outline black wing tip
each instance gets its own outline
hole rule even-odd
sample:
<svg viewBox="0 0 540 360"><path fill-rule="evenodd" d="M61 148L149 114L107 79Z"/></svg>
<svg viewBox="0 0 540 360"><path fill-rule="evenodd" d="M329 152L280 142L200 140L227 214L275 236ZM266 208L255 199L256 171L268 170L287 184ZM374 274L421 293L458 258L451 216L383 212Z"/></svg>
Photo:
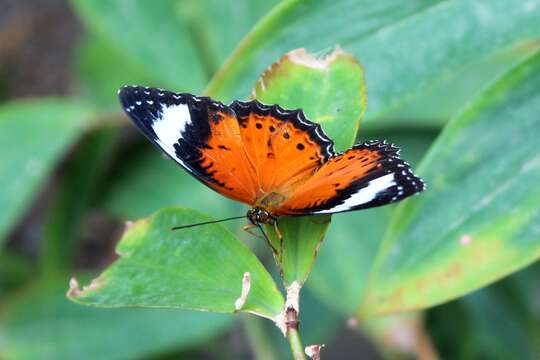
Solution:
<svg viewBox="0 0 540 360"><path fill-rule="evenodd" d="M244 111L251 111L263 116L272 116L278 119L291 122L296 128L307 131L325 152L323 155L327 159L335 155L334 144L333 140L328 137L321 126L321 125L312 121L307 118L303 110L299 108L295 109L286 109L277 104L265 104L255 99L254 100L246 101L235 100L229 105L235 112L238 108Z"/></svg>
<svg viewBox="0 0 540 360"><path fill-rule="evenodd" d="M191 93L183 92L176 92L168 90L146 86L132 85L125 85L118 90L118 94L121 104L125 111L129 113L137 107L138 102L160 105L164 104L166 106L182 104L187 104L191 107L198 108L200 104L206 104L216 109L223 110L228 108L221 102L205 96L197 96Z"/></svg>
<svg viewBox="0 0 540 360"><path fill-rule="evenodd" d="M414 174L409 163L399 157L401 149L395 145L384 140L369 140L352 147L356 149L367 149L376 151L381 155L380 163L384 164L384 172L387 174L393 173L396 185L389 189L391 195L388 202L397 202L410 196L415 195L427 189L425 182L419 177Z"/></svg>
<svg viewBox="0 0 540 360"><path fill-rule="evenodd" d="M128 115L132 115L136 112L144 111L151 107L152 108L169 98L172 98L173 93L162 89L147 87L149 86L125 85L118 90L118 96L121 104L124 110Z"/></svg>
<svg viewBox="0 0 540 360"><path fill-rule="evenodd" d="M121 101L124 100L135 100L148 99L152 98L158 100L156 99L161 99L172 98L177 99L188 97L195 97L194 95L187 93L178 93L160 88L156 88L147 86L131 85L123 85L118 91L118 95Z"/></svg>
<svg viewBox="0 0 540 360"><path fill-rule="evenodd" d="M374 171L374 176L381 177L386 175L393 174L393 178L394 184L378 194L372 202L358 207L359 208L366 208L395 203L422 192L426 189L425 182L419 177L414 174L409 164L396 155L396 147L394 147L389 144L388 148L384 147L382 149L388 149L387 156L386 158L381 159L381 163L384 164L382 171L378 176L375 174L379 171Z"/></svg>
<svg viewBox="0 0 540 360"><path fill-rule="evenodd" d="M156 95L163 94L160 96L171 95L176 93L169 91L159 88L155 88L146 86L132 85L123 85L118 91L118 95L120 100L127 100L131 98L138 98L142 99L150 97ZM176 95L182 95L181 93Z"/></svg>
<svg viewBox="0 0 540 360"><path fill-rule="evenodd" d="M375 150L382 154L382 155L386 157L399 158L400 153L401 149L395 145L384 140L369 140L362 143L357 144L353 146L353 149L362 149L362 148L371 150Z"/></svg>
<svg viewBox="0 0 540 360"><path fill-rule="evenodd" d="M409 165L404 161L400 159L397 163L393 170L394 175L396 184L396 190L395 194L391 197L391 202L396 202L406 198L410 196L418 194L426 189L426 185L424 181L419 177L415 175Z"/></svg>

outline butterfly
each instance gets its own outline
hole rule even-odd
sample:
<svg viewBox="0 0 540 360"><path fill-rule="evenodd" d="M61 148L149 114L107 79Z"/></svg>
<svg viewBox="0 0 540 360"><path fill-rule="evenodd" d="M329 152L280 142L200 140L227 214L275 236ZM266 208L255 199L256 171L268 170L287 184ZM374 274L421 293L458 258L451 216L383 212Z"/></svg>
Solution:
<svg viewBox="0 0 540 360"><path fill-rule="evenodd" d="M255 225L275 223L279 216L296 216L337 213L374 207L396 202L424 190L425 183L412 173L410 166L399 157L399 148L384 141L373 140L358 144L341 153L335 153L333 141L325 134L320 125L308 120L302 110L286 110L277 105L265 105L256 100L248 101L234 101L228 106L210 98L140 86L125 86L118 91L122 107L133 122L150 141L202 183L228 198L245 203L251 207L246 214L249 221Z"/></svg>

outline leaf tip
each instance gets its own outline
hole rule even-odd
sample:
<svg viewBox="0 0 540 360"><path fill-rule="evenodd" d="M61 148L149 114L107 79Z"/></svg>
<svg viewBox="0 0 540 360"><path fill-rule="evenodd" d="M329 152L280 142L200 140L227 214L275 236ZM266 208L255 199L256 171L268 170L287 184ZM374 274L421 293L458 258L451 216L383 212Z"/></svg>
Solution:
<svg viewBox="0 0 540 360"><path fill-rule="evenodd" d="M284 56L292 62L296 64L305 66L310 68L322 70L328 70L331 64L339 57L345 54L345 53L339 45L336 45L333 51L325 56L319 57L313 55L309 53L303 48L296 49L291 51Z"/></svg>
<svg viewBox="0 0 540 360"><path fill-rule="evenodd" d="M72 277L69 282L69 287L67 292L66 295L69 298L78 297L82 292L82 291L79 286L78 280L74 277Z"/></svg>
<svg viewBox="0 0 540 360"><path fill-rule="evenodd" d="M129 221L125 221L124 226L124 232L126 232L130 230L135 224L133 221L127 220Z"/></svg>
<svg viewBox="0 0 540 360"><path fill-rule="evenodd" d="M242 288L240 297L236 299L235 304L235 309L236 311L240 311L244 306L247 300L247 298L249 294L251 286L251 276L250 272L245 272L243 276L242 283Z"/></svg>
<svg viewBox="0 0 540 360"><path fill-rule="evenodd" d="M267 85L270 80L271 76L281 68L282 68L283 64L288 63L326 72L330 69L333 62L342 57L346 57L361 66L361 64L356 60L352 54L346 52L337 44L332 51L322 56L318 54L311 54L304 48L298 48L290 51L284 55L278 60L266 68L262 73L251 93L252 98L256 99L259 92L265 92L267 89Z"/></svg>
<svg viewBox="0 0 540 360"><path fill-rule="evenodd" d="M66 294L67 297L72 299L79 298L87 294L87 292L99 289L103 283L98 279L100 278L92 280L90 284L81 288L78 281L75 277L72 277L69 282L69 286L68 290Z"/></svg>

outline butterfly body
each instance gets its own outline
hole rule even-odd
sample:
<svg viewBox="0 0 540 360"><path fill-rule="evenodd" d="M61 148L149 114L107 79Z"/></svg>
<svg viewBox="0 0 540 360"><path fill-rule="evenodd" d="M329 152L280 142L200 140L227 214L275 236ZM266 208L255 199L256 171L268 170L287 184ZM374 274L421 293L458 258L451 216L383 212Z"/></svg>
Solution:
<svg viewBox="0 0 540 360"><path fill-rule="evenodd" d="M235 101L228 106L207 97L199 97L189 94L181 94L159 89L133 86L126 86L120 90L119 95L122 106L131 119L148 139L201 182L223 195L250 205L247 218L253 223L270 223L282 215L294 216L335 213L378 206L398 201L423 190L425 184L412 173L408 164L399 158L399 149L383 141L370 141L356 145L342 153L336 153L331 139L327 137L320 125L309 121L301 110L287 110L275 105L265 105L255 100L247 102Z"/></svg>
<svg viewBox="0 0 540 360"><path fill-rule="evenodd" d="M264 224L271 224L278 220L277 219L277 218L271 214L271 212L263 208L255 206L247 211L246 217L253 225Z"/></svg>

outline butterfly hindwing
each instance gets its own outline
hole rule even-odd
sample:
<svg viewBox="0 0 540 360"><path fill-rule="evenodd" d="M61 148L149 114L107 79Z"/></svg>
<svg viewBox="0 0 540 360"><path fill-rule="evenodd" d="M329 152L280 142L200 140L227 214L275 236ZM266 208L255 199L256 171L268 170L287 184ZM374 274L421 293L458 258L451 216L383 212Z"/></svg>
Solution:
<svg viewBox="0 0 540 360"><path fill-rule="evenodd" d="M412 173L408 164L399 158L399 149L383 141L370 141L365 143L356 145L349 150L328 160L312 177L295 191L281 206L277 212L284 215L321 214L329 214L374 207L398 201L423 190L424 186L423 181Z"/></svg>

